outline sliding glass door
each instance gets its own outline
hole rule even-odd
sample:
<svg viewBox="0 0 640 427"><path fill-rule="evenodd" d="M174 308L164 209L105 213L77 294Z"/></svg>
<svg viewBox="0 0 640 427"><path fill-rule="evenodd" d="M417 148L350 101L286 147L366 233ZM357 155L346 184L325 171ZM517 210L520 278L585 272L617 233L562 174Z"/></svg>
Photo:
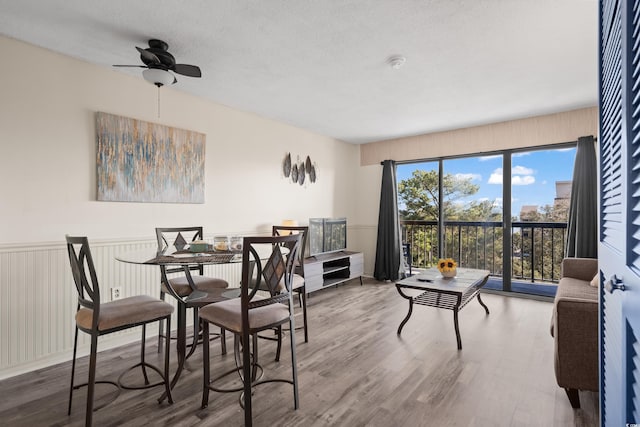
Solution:
<svg viewBox="0 0 640 427"><path fill-rule="evenodd" d="M571 193L571 188L576 147L566 148L515 152L512 156L511 185L512 237L512 274L514 291L535 282L538 293L547 294L551 292L544 287L558 281L560 276L560 267L565 250L566 231Z"/></svg>
<svg viewBox="0 0 640 427"><path fill-rule="evenodd" d="M502 156L480 156L443 160L444 208L443 212L444 232L444 256L454 258L461 267L488 269L494 275L501 276L503 247L502 234L502 180L494 180L494 173L502 169Z"/></svg>
<svg viewBox="0 0 640 427"><path fill-rule="evenodd" d="M425 268L436 265L439 255L439 237L440 185L439 162L428 162L397 165L398 197L398 205L400 217L403 222L402 231L402 239L410 250L412 264L420 268Z"/></svg>
<svg viewBox="0 0 640 427"><path fill-rule="evenodd" d="M493 289L549 295L551 291L543 286L559 281L560 264L563 257L567 217L576 145L566 144L560 147L523 151L507 151L490 155L472 156L398 165L398 200L403 232L403 240L410 249L413 266L423 268L433 267L440 257L453 257L461 267L488 269L491 273Z"/></svg>

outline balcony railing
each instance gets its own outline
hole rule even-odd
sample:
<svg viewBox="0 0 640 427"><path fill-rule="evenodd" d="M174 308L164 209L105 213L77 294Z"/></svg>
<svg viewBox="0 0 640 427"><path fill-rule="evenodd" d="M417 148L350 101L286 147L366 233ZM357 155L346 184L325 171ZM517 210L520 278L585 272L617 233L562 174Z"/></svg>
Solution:
<svg viewBox="0 0 640 427"><path fill-rule="evenodd" d="M512 222L511 241L512 278L534 282L558 282L560 275L560 266L563 257L567 224L551 222ZM461 267L487 269L495 276L502 276L503 266L503 224L499 222L446 221L444 225L444 252L441 256L455 259ZM403 242L409 244L413 267L426 268L436 265L438 258L438 221L405 220L401 222Z"/></svg>

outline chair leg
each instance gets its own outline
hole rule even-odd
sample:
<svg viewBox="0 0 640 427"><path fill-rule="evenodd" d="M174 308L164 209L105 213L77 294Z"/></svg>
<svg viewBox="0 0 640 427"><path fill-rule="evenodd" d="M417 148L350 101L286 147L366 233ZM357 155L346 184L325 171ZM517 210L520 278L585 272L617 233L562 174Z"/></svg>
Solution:
<svg viewBox="0 0 640 427"><path fill-rule="evenodd" d="M150 384L146 370L145 357L145 352L146 330L146 324L142 325L141 348L140 358L141 364L141 368L143 373L144 381L145 385L146 385Z"/></svg>
<svg viewBox="0 0 640 427"><path fill-rule="evenodd" d="M95 386L96 368L97 346L97 340L98 338L97 333L94 332L91 337L90 363L89 364L89 374L87 394L86 411L85 426L92 426L93 403Z"/></svg>
<svg viewBox="0 0 640 427"><path fill-rule="evenodd" d="M297 378L297 367L295 345L295 334L291 332L290 337L291 356L292 366L292 376L294 392L294 409L298 410L299 406L298 381ZM293 315L291 312L289 322L290 330L293 331L294 327Z"/></svg>
<svg viewBox="0 0 640 427"><path fill-rule="evenodd" d="M580 407L580 402L579 393L577 389L565 388L565 391L572 407L572 408L577 409L581 408Z"/></svg>
<svg viewBox="0 0 640 427"><path fill-rule="evenodd" d="M251 378L251 366L250 341L248 328L244 328L241 334L242 342L242 353L243 361L242 365L243 371L244 401L244 415L245 427L249 427L252 426L252 397L251 393L252 389L252 381L247 379Z"/></svg>
<svg viewBox="0 0 640 427"><path fill-rule="evenodd" d="M199 329L200 323L198 312L198 307L193 307L193 338L192 342L191 347L185 358L187 359L194 353L198 343L200 331Z"/></svg>
<svg viewBox="0 0 640 427"><path fill-rule="evenodd" d="M160 319L159 322L158 341L157 350L159 354L161 352L163 335L165 334L164 329L164 319ZM161 291L160 294L160 299L165 302L165 293Z"/></svg>
<svg viewBox="0 0 640 427"><path fill-rule="evenodd" d="M221 351L222 356L227 354L226 341L226 331L224 328L220 328Z"/></svg>
<svg viewBox="0 0 640 427"><path fill-rule="evenodd" d="M208 404L209 396L210 365L209 350L209 323L205 321L202 326L203 352L203 391L201 407L202 409L207 408Z"/></svg>
<svg viewBox="0 0 640 427"><path fill-rule="evenodd" d="M252 371L251 382L255 381L257 377L258 361L258 335L259 334L255 333L252 336L253 354L252 367Z"/></svg>
<svg viewBox="0 0 640 427"><path fill-rule="evenodd" d="M302 300L303 317L304 327L304 332L305 342L308 342L308 334L307 307L307 300L306 289L304 286L301 288Z"/></svg>
<svg viewBox="0 0 640 427"><path fill-rule="evenodd" d="M278 326L276 330L277 338L277 345L276 356L275 361L279 361L280 359L282 343L282 327ZM293 334L293 332L290 333Z"/></svg>
<svg viewBox="0 0 640 427"><path fill-rule="evenodd" d="M78 334L78 328L76 325L75 331L74 344L73 355L72 366L71 379L69 395L68 414L69 416L71 412L74 384L75 367L76 361L77 348Z"/></svg>
<svg viewBox="0 0 640 427"><path fill-rule="evenodd" d="M165 345L164 368L165 391L169 404L173 404L173 401L171 393L170 378L170 372L169 368L170 362L170 343L171 319L171 315L169 315L166 320L167 330L165 337Z"/></svg>

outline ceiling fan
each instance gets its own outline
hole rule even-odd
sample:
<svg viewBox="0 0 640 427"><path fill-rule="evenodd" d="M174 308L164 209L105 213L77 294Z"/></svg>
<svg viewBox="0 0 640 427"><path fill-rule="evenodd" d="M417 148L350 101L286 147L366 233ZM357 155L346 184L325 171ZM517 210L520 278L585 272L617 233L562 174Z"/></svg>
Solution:
<svg viewBox="0 0 640 427"><path fill-rule="evenodd" d="M186 64L177 64L173 55L168 52L168 44L162 40L156 39L152 39L148 41L149 47L144 49L136 46L144 65L113 65L116 67L133 67L146 68L143 72L143 78L153 84L159 87L169 84L175 84L177 81L176 77L169 71L190 77L201 77L201 71L198 66Z"/></svg>

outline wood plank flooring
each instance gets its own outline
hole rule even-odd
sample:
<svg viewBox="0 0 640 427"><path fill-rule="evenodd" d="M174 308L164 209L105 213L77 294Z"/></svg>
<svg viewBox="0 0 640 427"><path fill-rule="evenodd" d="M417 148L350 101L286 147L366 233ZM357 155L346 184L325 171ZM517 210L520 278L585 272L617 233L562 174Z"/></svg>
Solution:
<svg viewBox="0 0 640 427"><path fill-rule="evenodd" d="M297 332L297 350L301 409L294 411L292 389L288 384L267 384L259 386L254 393L254 425L262 426L596 426L598 422L598 393L580 392L582 409L573 411L563 390L556 385L553 370L553 341L549 333L552 303L483 293L483 300L492 312L487 316L477 301L470 302L459 314L463 350L457 351L452 312L417 306L401 337L396 335L397 327L407 312L408 302L398 295L393 284L367 279L362 287L358 281L312 294L309 300L310 342L304 343L302 331ZM157 404L160 388L141 391L123 391L114 402L94 414L94 425L234 426L243 424L242 411L238 404L238 393L211 393L208 408L201 410L202 355L200 348L193 356L174 391L175 404ZM86 392L82 389L76 392L71 416L66 415L70 362L0 381L0 425L35 426L83 425ZM98 353L98 377L114 379L125 368L137 362L139 346L132 345ZM286 338L280 363L273 362L275 343L260 339L260 357L269 378L290 376L290 353ZM218 341L212 343L211 372L220 372L233 366L233 355L221 356ZM152 363L158 362L154 340L149 338L147 356ZM84 357L77 372L80 383L86 380L87 361ZM105 385L97 390L99 399L105 399L113 389ZM232 350L232 340L228 336L228 347Z"/></svg>

